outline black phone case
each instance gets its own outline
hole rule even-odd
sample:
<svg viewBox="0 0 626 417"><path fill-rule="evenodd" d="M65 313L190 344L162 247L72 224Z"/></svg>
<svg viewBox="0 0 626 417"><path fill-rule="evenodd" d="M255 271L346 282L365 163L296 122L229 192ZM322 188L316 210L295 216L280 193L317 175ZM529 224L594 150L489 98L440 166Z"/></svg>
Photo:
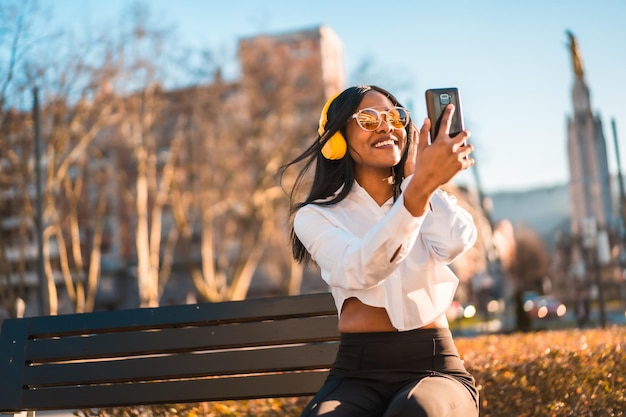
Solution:
<svg viewBox="0 0 626 417"><path fill-rule="evenodd" d="M458 88L440 88L436 89L430 89L426 90L426 103L428 116L431 121L431 126L430 130L431 142L435 140L441 123L442 114L448 103L454 104L456 110L451 121L450 132L450 137L453 137L462 131L464 127L461 103L460 94Z"/></svg>

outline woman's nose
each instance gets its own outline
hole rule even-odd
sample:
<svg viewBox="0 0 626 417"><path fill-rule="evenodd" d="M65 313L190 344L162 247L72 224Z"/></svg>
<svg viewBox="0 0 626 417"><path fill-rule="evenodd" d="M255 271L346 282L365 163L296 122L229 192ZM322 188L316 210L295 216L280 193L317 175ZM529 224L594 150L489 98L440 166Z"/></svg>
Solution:
<svg viewBox="0 0 626 417"><path fill-rule="evenodd" d="M380 124L377 130L377 131L382 132L389 132L393 130L393 126L389 123L387 114L382 114L380 115L381 119Z"/></svg>

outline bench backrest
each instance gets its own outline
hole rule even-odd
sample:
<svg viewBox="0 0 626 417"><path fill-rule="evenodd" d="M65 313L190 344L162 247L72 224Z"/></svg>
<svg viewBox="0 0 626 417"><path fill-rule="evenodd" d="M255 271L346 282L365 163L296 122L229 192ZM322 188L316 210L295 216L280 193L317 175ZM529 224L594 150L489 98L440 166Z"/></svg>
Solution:
<svg viewBox="0 0 626 417"><path fill-rule="evenodd" d="M9 412L28 410L66 409L223 400L301 396L312 395L320 388L335 357L338 343L337 312L331 295L326 293L299 296L277 297L218 303L212 303L4 320L0 337L0 411Z"/></svg>

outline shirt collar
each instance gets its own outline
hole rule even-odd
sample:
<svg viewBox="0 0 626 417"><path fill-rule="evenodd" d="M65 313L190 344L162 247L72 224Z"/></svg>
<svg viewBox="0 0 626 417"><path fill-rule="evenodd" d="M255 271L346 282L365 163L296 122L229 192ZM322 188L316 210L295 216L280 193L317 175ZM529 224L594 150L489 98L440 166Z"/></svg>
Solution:
<svg viewBox="0 0 626 417"><path fill-rule="evenodd" d="M392 206L394 202L393 196L388 199L382 206L378 206L378 205L375 201L363 187L354 179L353 187L348 197L355 201L366 202L369 204L373 204L377 206L383 208L388 208Z"/></svg>

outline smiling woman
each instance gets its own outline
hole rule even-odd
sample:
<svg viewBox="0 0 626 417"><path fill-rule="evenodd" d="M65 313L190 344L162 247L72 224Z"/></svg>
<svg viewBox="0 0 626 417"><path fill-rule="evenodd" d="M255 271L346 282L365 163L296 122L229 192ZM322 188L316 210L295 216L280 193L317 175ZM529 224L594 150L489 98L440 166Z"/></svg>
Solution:
<svg viewBox="0 0 626 417"><path fill-rule="evenodd" d="M282 170L302 161L307 162L299 175L292 193L292 247L294 258L300 262L314 261L320 268L322 277L331 288L339 316L338 329L341 334L339 351L329 377L305 410L303 416L458 416L475 416L478 412L478 394L472 376L466 371L455 347L446 317L459 281L447 266L475 244L477 232L471 215L455 203L456 199L439 189L458 173L472 166L472 144L463 145L469 137L469 131L463 131L453 138L449 135L453 106L446 107L437 139L429 146L430 121L426 119L420 129L410 120L410 114L390 92L377 86L355 86L331 97L322 109L317 137L308 149ZM315 166L312 184L304 201L295 201L309 169Z"/></svg>

